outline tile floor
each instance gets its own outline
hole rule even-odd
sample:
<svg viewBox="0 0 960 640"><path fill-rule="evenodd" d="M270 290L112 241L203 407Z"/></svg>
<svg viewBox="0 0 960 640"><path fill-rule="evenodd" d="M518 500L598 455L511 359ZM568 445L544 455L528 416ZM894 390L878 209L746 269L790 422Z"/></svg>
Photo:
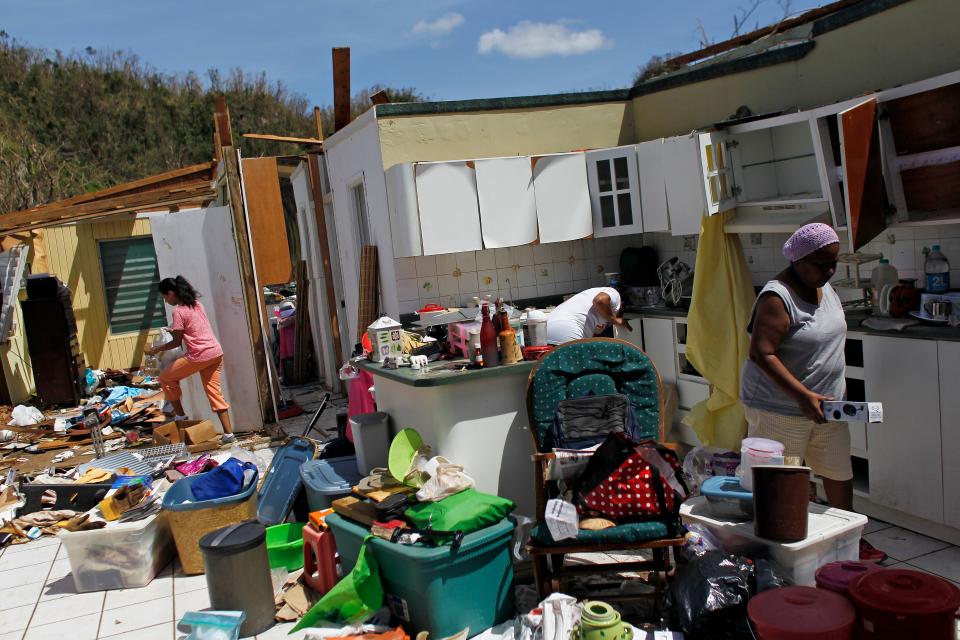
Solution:
<svg viewBox="0 0 960 640"><path fill-rule="evenodd" d="M73 640L95 640L101 638L116 640L178 639L184 635L176 632L176 622L187 612L209 608L205 576L186 576L180 570L177 562L172 563L145 588L78 594L75 589L66 552L57 538L44 538L28 544L4 549L0 556L0 640L42 640L69 637ZM939 575L960 585L960 548L878 521L870 521L865 532L865 538L890 556L884 565L922 570ZM286 635L294 624L278 624L256 637L261 639L302 638L303 634ZM598 554L597 561L622 560L616 555Z"/></svg>

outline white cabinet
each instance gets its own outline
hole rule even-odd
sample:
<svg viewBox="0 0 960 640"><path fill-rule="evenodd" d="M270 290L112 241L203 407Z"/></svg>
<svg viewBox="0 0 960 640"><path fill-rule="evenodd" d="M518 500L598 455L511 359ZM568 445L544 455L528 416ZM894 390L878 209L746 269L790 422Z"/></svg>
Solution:
<svg viewBox="0 0 960 640"><path fill-rule="evenodd" d="M424 255L430 255L479 250L483 248L482 244L480 220L475 171L471 163L459 161L417 163L415 173L420 225Z"/></svg>
<svg viewBox="0 0 960 640"><path fill-rule="evenodd" d="M663 138L640 143L636 147L643 231L648 232L664 232L670 230L670 224L667 201L666 184L663 161L664 147Z"/></svg>
<svg viewBox="0 0 960 640"><path fill-rule="evenodd" d="M614 334L616 338L626 341L642 349L644 345L643 341L642 318L639 316L629 314L625 314L624 317L630 324L633 330L628 330L622 326L614 326Z"/></svg>
<svg viewBox="0 0 960 640"><path fill-rule="evenodd" d="M662 382L677 385L677 373L674 342L674 324L672 319L668 318L644 317L642 321L643 339L643 349L654 363L660 375Z"/></svg>
<svg viewBox="0 0 960 640"><path fill-rule="evenodd" d="M665 180L666 199L671 231L672 235L699 235L701 222L706 206L703 189L696 187L703 182L699 159L699 139L686 136L664 138L662 150L662 163Z"/></svg>
<svg viewBox="0 0 960 640"><path fill-rule="evenodd" d="M389 167L385 172L390 226L395 257L410 257L423 255L414 166L414 163L402 163Z"/></svg>
<svg viewBox="0 0 960 640"><path fill-rule="evenodd" d="M960 527L960 395L957 391L957 383L960 378L960 342L938 341L939 363L941 450L933 454L942 456L943 500L943 509L944 523L952 527Z"/></svg>
<svg viewBox="0 0 960 640"><path fill-rule="evenodd" d="M726 134L721 132L711 132L698 135L699 156L701 161L702 179L706 201L707 215L713 215L736 207L734 180L731 164L728 159L728 144Z"/></svg>
<svg viewBox="0 0 960 640"><path fill-rule="evenodd" d="M568 241L587 237L593 233L593 225L584 152L533 157L533 178L536 201L540 243Z"/></svg>
<svg viewBox="0 0 960 640"><path fill-rule="evenodd" d="M938 369L938 344L934 341L866 335L863 340L864 374L867 399L884 404L884 422L867 426L869 449L869 500L877 504L936 522L942 522L944 514L944 480L939 452L956 453L942 448L941 429L940 375Z"/></svg>
<svg viewBox="0 0 960 640"><path fill-rule="evenodd" d="M475 160L476 177L484 248L500 248L529 244L537 240L537 210L532 178L531 163L528 157Z"/></svg>
<svg viewBox="0 0 960 640"><path fill-rule="evenodd" d="M593 236L602 237L640 233L644 231L642 220L636 150L633 145L586 152L587 173L593 217Z"/></svg>

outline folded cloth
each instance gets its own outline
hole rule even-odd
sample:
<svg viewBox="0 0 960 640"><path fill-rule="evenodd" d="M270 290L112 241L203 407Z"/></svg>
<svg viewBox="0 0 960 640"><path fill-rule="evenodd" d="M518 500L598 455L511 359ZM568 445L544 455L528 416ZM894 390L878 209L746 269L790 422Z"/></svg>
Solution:
<svg viewBox="0 0 960 640"><path fill-rule="evenodd" d="M863 321L862 325L875 330L888 331L902 331L907 327L920 324L917 320L911 319L885 318L871 316Z"/></svg>

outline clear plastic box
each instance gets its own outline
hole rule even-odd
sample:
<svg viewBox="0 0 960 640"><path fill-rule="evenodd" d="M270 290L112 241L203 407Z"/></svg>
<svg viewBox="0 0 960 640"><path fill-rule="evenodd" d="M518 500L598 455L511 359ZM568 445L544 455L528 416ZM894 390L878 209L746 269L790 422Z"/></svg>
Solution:
<svg viewBox="0 0 960 640"><path fill-rule="evenodd" d="M77 592L132 588L146 586L174 557L174 547L166 512L160 512L141 521L128 523L109 523L107 527L97 530L75 532L61 531L59 536L67 552Z"/></svg>
<svg viewBox="0 0 960 640"><path fill-rule="evenodd" d="M745 521L723 520L712 514L705 498L701 496L687 500L681 507L680 513L683 524L698 524L707 528L719 541L725 551L753 558L768 558L773 560L785 571L785 577L794 584L804 586L816 586L815 573L818 568L830 562L859 559L859 543L862 531L868 520L866 516L813 503L808 506L808 536L803 540L792 543L780 543L758 537L754 533L754 524L753 520Z"/></svg>

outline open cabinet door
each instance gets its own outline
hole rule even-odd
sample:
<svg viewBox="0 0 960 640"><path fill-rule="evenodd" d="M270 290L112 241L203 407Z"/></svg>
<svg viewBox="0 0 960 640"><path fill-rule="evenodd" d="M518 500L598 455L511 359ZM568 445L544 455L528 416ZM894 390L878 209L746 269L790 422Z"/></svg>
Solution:
<svg viewBox="0 0 960 640"><path fill-rule="evenodd" d="M848 226L851 248L855 251L872 240L886 228L885 206L886 202L878 131L876 99L870 99L840 113L839 120L842 159L844 170L844 186L848 211Z"/></svg>

